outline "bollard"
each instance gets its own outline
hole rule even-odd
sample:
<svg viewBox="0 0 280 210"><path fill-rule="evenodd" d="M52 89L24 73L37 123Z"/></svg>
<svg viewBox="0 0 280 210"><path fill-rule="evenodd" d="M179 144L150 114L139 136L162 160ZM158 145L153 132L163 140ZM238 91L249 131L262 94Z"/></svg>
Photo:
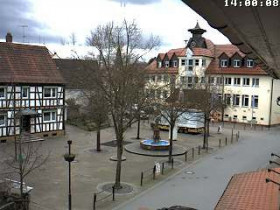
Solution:
<svg viewBox="0 0 280 210"><path fill-rule="evenodd" d="M221 146L221 139L219 139L219 149Z"/></svg>
<svg viewBox="0 0 280 210"><path fill-rule="evenodd" d="M143 186L143 179L144 175L143 172L141 172L141 176L140 185Z"/></svg>
<svg viewBox="0 0 280 210"><path fill-rule="evenodd" d="M96 193L94 193L93 204L93 210L97 209L96 208Z"/></svg>
<svg viewBox="0 0 280 210"><path fill-rule="evenodd" d="M192 148L192 159L194 159L194 148Z"/></svg>
<svg viewBox="0 0 280 210"><path fill-rule="evenodd" d="M246 124L244 124L244 130L246 130Z"/></svg>
<svg viewBox="0 0 280 210"><path fill-rule="evenodd" d="M233 138L231 138L231 144L233 144Z"/></svg>
<svg viewBox="0 0 280 210"><path fill-rule="evenodd" d="M156 165L154 165L153 170L153 180L155 180L156 170Z"/></svg>
<svg viewBox="0 0 280 210"><path fill-rule="evenodd" d="M199 144L198 149L198 155L200 155L201 151L201 146Z"/></svg>
<svg viewBox="0 0 280 210"><path fill-rule="evenodd" d="M115 188L116 187L112 186L112 191L113 197L113 201L115 201Z"/></svg>
<svg viewBox="0 0 280 210"><path fill-rule="evenodd" d="M172 157L171 164L172 170L174 167L174 159Z"/></svg>
<svg viewBox="0 0 280 210"><path fill-rule="evenodd" d="M164 172L164 162L162 162L162 168L161 173L163 176Z"/></svg>
<svg viewBox="0 0 280 210"><path fill-rule="evenodd" d="M238 131L238 140L240 136L240 131Z"/></svg>
<svg viewBox="0 0 280 210"><path fill-rule="evenodd" d="M188 158L187 159L188 151L186 151L185 154L185 162L187 162Z"/></svg>
<svg viewBox="0 0 280 210"><path fill-rule="evenodd" d="M238 141L238 134L236 132L236 141Z"/></svg>
<svg viewBox="0 0 280 210"><path fill-rule="evenodd" d="M225 137L225 145L227 145L227 137Z"/></svg>

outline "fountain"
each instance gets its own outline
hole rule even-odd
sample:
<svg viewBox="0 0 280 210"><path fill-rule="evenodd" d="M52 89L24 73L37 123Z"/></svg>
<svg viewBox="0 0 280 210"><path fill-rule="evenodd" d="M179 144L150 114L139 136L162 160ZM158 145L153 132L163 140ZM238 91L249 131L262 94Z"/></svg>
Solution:
<svg viewBox="0 0 280 210"><path fill-rule="evenodd" d="M156 125L154 127L154 132L153 139L147 139L140 141L140 146L142 149L149 150L168 150L169 146L169 141L165 140L161 140L160 137L160 128L159 130L158 125L156 122Z"/></svg>

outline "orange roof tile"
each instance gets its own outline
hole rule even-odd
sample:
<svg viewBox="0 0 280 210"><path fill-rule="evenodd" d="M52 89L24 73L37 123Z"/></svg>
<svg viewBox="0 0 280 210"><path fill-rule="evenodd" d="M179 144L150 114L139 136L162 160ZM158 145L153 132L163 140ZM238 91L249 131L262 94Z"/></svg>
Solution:
<svg viewBox="0 0 280 210"><path fill-rule="evenodd" d="M279 210L279 187L272 182L266 183L265 179L269 178L277 182L280 182L280 176L272 172L268 173L266 169L261 171L249 172L234 175L231 179L221 198L220 199L215 208L215 210ZM275 169L280 173L280 168Z"/></svg>

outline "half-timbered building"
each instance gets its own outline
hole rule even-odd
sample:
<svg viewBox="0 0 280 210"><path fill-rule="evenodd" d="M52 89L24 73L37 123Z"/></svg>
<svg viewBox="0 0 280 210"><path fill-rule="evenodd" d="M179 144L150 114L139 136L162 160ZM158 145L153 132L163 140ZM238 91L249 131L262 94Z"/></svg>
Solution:
<svg viewBox="0 0 280 210"><path fill-rule="evenodd" d="M51 57L47 48L42 46L12 43L12 36L9 32L6 37L6 42L0 42L0 141L12 139L24 132L24 133L40 137L63 135L65 130L64 119L65 92L64 85L64 80L57 68L55 63Z"/></svg>

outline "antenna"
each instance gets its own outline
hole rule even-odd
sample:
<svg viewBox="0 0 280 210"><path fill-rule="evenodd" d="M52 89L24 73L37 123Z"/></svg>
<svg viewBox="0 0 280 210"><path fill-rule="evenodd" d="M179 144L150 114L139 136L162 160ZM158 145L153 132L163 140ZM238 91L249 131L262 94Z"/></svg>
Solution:
<svg viewBox="0 0 280 210"><path fill-rule="evenodd" d="M23 38L22 42L25 43L25 39L26 37L25 32L25 28L29 27L27 26L29 25L20 25L21 28L22 26L22 38Z"/></svg>

